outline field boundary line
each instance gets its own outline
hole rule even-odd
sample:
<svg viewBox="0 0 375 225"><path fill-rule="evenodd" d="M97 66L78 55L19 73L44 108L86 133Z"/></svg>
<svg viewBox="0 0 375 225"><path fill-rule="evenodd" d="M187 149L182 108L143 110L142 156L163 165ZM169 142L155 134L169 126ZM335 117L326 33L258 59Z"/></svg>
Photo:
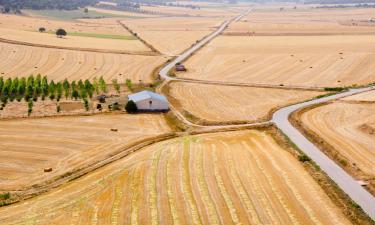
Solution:
<svg viewBox="0 0 375 225"><path fill-rule="evenodd" d="M137 52L131 51L111 50L102 49L84 48L65 47L63 46L49 45L33 43L26 42L20 41L12 40L1 38L0 37L0 42L3 43L11 44L16 45L20 45L32 47L46 48L62 50L79 51L87 52L104 53L116 54L131 55L136 55L153 56L157 56L161 54L157 54L154 52Z"/></svg>

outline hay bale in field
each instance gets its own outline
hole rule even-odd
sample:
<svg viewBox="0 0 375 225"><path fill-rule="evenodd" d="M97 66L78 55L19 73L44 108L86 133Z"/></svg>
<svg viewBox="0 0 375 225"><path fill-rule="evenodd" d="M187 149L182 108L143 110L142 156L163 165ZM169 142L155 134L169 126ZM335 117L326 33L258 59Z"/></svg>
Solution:
<svg viewBox="0 0 375 225"><path fill-rule="evenodd" d="M52 168L50 167L46 168L44 168L44 172L52 172Z"/></svg>

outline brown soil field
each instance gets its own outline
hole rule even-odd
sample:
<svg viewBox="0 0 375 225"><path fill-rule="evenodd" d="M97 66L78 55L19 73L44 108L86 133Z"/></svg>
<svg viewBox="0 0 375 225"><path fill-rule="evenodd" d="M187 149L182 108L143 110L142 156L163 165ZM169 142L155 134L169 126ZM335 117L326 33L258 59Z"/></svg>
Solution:
<svg viewBox="0 0 375 225"><path fill-rule="evenodd" d="M375 9L319 9L299 10L277 11L263 12L265 11L257 11L255 6L255 11L244 17L239 21L231 24L225 33L235 35L317 35L350 34L375 34L375 26L362 26L366 24L362 21L369 21L375 13Z"/></svg>
<svg viewBox="0 0 375 225"><path fill-rule="evenodd" d="M151 51L150 49L137 39L131 36L128 31L121 27L117 22L113 21L111 25L104 26L100 21L96 24L92 22L91 23L75 22L67 22L28 17L24 16L8 15L0 15L0 38L17 42L41 45L55 46L65 48L90 49L95 49L111 51L118 51L134 53L147 53ZM129 36L130 40L104 38L77 36L70 36L69 32L114 35L120 35ZM53 31L57 28L64 28L69 34L65 38L57 38L55 34L38 32L39 27L45 27L49 31Z"/></svg>
<svg viewBox="0 0 375 225"><path fill-rule="evenodd" d="M344 86L356 84L366 84L374 82L375 66L373 62L375 58L375 36L367 35L361 35L353 36L346 35L342 36L253 36L249 37L239 36L222 36L215 39L185 63L189 72L179 75L183 77L207 80L227 81L243 83L251 83L281 85L279 84L309 87Z"/></svg>
<svg viewBox="0 0 375 225"><path fill-rule="evenodd" d="M322 139L333 147L344 160L348 162L348 166L353 166L363 171L366 176L362 177L362 179L375 179L375 101L364 103L361 100L357 102L353 100L359 100L359 95L356 99L351 97L347 99L340 100L330 104L314 108L305 112L301 116L301 121L307 128L317 134Z"/></svg>
<svg viewBox="0 0 375 225"><path fill-rule="evenodd" d="M82 99L81 101L65 100L65 99L58 102L49 100L39 101L33 103L33 109L32 113L28 116L28 102L23 100L19 102L15 100L12 102L8 102L4 108L0 112L0 119L20 118L35 117L40 117L61 115L84 114L90 114L92 110L86 112ZM60 112L57 112L57 105L61 106L60 107Z"/></svg>
<svg viewBox="0 0 375 225"><path fill-rule="evenodd" d="M119 151L123 150L127 146L134 142L171 131L161 115L146 115L110 114L108 115L84 116L73 116L49 118L6 120L0 121L0 190L21 190L34 184L43 182L62 175L68 172L91 164L102 160ZM44 173L43 168L53 167L52 173ZM112 127L118 129L118 132L111 131Z"/></svg>
<svg viewBox="0 0 375 225"><path fill-rule="evenodd" d="M34 198L22 203L0 208L0 223L5 224L90 224L250 224L349 224L345 217L303 167L289 152L279 146L267 132L254 130L189 136L165 141L150 146L118 161L93 172L51 192Z"/></svg>
<svg viewBox="0 0 375 225"><path fill-rule="evenodd" d="M268 119L270 112L274 109L294 103L303 101L319 95L324 94L324 92L310 91L287 90L267 88L239 87L233 86L211 85L176 82L171 84L170 95L176 98L181 106L179 110L186 111L198 118L202 119L205 121L212 122L249 121L256 121Z"/></svg>
<svg viewBox="0 0 375 225"><path fill-rule="evenodd" d="M223 19L212 18L174 17L163 17L159 18L133 19L122 20L123 23L135 32L143 39L165 55L175 55L179 54L196 42L212 32L218 26L223 22Z"/></svg>
<svg viewBox="0 0 375 225"><path fill-rule="evenodd" d="M40 74L48 76L51 79L58 81L68 78L69 80L90 79L102 76L109 82L113 79L118 79L120 83L124 83L126 78L130 78L135 82L141 80L144 82L152 82L151 75L154 69L163 63L166 59L160 56L151 56L131 55L78 51L46 48L0 43L0 76L6 77L27 76L31 74Z"/></svg>

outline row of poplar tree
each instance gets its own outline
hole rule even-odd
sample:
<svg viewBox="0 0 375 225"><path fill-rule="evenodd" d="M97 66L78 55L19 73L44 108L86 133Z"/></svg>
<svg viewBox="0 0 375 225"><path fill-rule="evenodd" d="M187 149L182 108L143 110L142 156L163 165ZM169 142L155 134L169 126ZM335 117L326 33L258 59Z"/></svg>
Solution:
<svg viewBox="0 0 375 225"><path fill-rule="evenodd" d="M81 99L86 100L92 97L94 93L98 94L101 92L107 92L107 86L102 76L98 79L94 78L92 83L88 80L79 80L78 82L74 81L70 82L66 79L63 81L55 83L53 80L49 81L47 77L39 75L36 76L30 75L31 76L19 78L6 78L0 77L0 101L6 104L8 100L12 101L16 100L20 102L23 98L26 102L30 100L37 101L40 97L43 101L46 98L59 101L62 97L74 99Z"/></svg>

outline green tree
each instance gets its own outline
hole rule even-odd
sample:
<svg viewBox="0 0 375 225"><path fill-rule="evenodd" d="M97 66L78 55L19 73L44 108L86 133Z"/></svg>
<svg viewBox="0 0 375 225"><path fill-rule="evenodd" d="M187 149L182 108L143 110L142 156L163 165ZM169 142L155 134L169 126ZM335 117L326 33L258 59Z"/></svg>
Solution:
<svg viewBox="0 0 375 225"><path fill-rule="evenodd" d="M57 97L57 101L61 101L60 100L63 94L63 86L61 82L58 82L56 86Z"/></svg>
<svg viewBox="0 0 375 225"><path fill-rule="evenodd" d="M101 91L105 93L107 93L107 86L103 77L101 76L99 79L99 86Z"/></svg>
<svg viewBox="0 0 375 225"><path fill-rule="evenodd" d="M28 102L28 115L29 117L32 112L33 108L33 103L32 99L29 99Z"/></svg>
<svg viewBox="0 0 375 225"><path fill-rule="evenodd" d="M84 103L84 106L87 112L88 110L89 112L89 103L87 99L85 98L83 99Z"/></svg>
<svg viewBox="0 0 375 225"><path fill-rule="evenodd" d="M38 74L34 81L34 95L38 97L40 96L41 92L42 92L41 87L42 78L40 74Z"/></svg>
<svg viewBox="0 0 375 225"><path fill-rule="evenodd" d="M96 77L94 77L92 87L93 85L93 89L98 96L99 93L99 86L98 81Z"/></svg>
<svg viewBox="0 0 375 225"><path fill-rule="evenodd" d="M80 91L79 95L81 99L86 99L87 97L87 92L85 88L81 88L83 89L80 89Z"/></svg>
<svg viewBox="0 0 375 225"><path fill-rule="evenodd" d="M131 79L126 79L125 83L129 90L132 91L133 84L132 83Z"/></svg>
<svg viewBox="0 0 375 225"><path fill-rule="evenodd" d="M125 110L129 113L133 113L137 112L138 109L137 106L134 101L130 100L131 101L128 101L125 107Z"/></svg>
<svg viewBox="0 0 375 225"><path fill-rule="evenodd" d="M49 87L48 80L46 76L45 75L42 79L41 85L42 99L42 100L46 99L44 98L47 97L49 93Z"/></svg>
<svg viewBox="0 0 375 225"><path fill-rule="evenodd" d="M23 99L21 98L25 95L26 87L26 78L24 77L22 77L18 83L17 92L17 100L20 101L19 99Z"/></svg>
<svg viewBox="0 0 375 225"><path fill-rule="evenodd" d="M34 77L35 76L31 75L27 78L27 86L32 86L33 88L34 84Z"/></svg>
<svg viewBox="0 0 375 225"><path fill-rule="evenodd" d="M2 90L4 85L4 81L3 77L0 77L0 96L2 94Z"/></svg>
<svg viewBox="0 0 375 225"><path fill-rule="evenodd" d="M87 78L84 83L84 85L88 95L89 95L90 98L92 98L94 89L93 86Z"/></svg>
<svg viewBox="0 0 375 225"><path fill-rule="evenodd" d="M12 101L16 98L17 94L17 91L19 80L17 76L16 78L14 78L11 84L9 91L10 101Z"/></svg>
<svg viewBox="0 0 375 225"><path fill-rule="evenodd" d="M56 86L53 80L49 83L48 91L49 93L49 97L52 101L55 97L56 93Z"/></svg>
<svg viewBox="0 0 375 225"><path fill-rule="evenodd" d="M2 89L2 96L6 96L4 97L9 98L11 85L12 85L12 79L10 78L8 78L5 82Z"/></svg>
<svg viewBox="0 0 375 225"><path fill-rule="evenodd" d="M67 79L64 79L63 84L64 94L66 99L69 97L70 93L70 84Z"/></svg>
<svg viewBox="0 0 375 225"><path fill-rule="evenodd" d="M56 31L56 36L60 38L62 38L62 37L67 35L67 32L63 29L61 28Z"/></svg>
<svg viewBox="0 0 375 225"><path fill-rule="evenodd" d="M113 79L112 82L114 88L119 95L120 93L120 86L117 79Z"/></svg>

